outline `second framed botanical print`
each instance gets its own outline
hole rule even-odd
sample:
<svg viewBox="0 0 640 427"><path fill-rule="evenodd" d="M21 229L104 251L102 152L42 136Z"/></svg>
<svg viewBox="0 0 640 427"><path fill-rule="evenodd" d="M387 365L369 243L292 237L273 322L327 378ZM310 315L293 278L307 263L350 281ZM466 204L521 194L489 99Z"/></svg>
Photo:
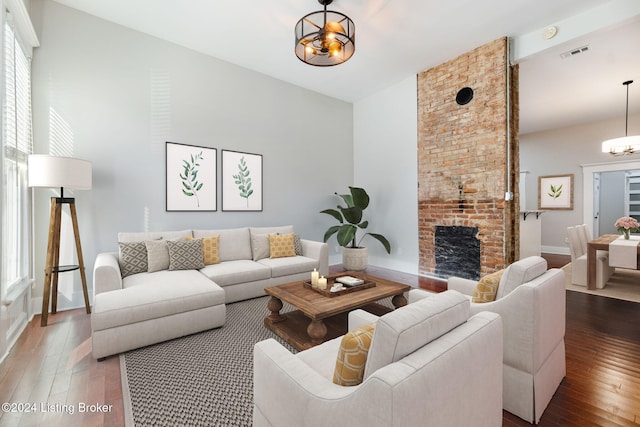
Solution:
<svg viewBox="0 0 640 427"><path fill-rule="evenodd" d="M222 211L262 211L263 197L263 182L262 155L232 151L228 150L222 150Z"/></svg>

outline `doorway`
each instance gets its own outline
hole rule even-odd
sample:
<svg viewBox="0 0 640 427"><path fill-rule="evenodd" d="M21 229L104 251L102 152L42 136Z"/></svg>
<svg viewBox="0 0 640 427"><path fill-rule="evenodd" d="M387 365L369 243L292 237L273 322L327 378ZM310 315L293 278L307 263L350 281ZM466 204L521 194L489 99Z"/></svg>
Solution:
<svg viewBox="0 0 640 427"><path fill-rule="evenodd" d="M621 185L624 194L626 172L635 172L640 170L640 161L631 161L604 163L588 165L582 165L583 171L583 199L584 203L583 220L583 224L592 224L594 237L604 234L613 234L617 233L613 224L618 217L625 216L624 197L620 199L620 209L614 212L615 208L611 208L611 211L606 213L607 218L603 217L603 208L609 211L609 207L603 207L609 204L609 192L614 191L609 189L608 184L606 189L602 188L603 180L603 176L606 181L613 181L615 186L616 179L623 176L622 184L618 184L618 189ZM600 202L605 198L602 196L606 196L607 203ZM613 221L608 217L618 215ZM618 172L618 175L608 175L614 172Z"/></svg>

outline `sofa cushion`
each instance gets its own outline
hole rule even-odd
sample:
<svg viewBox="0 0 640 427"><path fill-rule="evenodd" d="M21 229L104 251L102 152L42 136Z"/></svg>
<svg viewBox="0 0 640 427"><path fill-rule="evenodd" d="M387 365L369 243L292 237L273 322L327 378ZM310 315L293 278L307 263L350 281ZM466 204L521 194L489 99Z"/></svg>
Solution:
<svg viewBox="0 0 640 427"><path fill-rule="evenodd" d="M267 267L259 263L248 260L238 260L234 261L228 261L213 265L206 266L200 270L202 274L222 287L241 283L245 283L260 280L269 279L271 276L271 270Z"/></svg>
<svg viewBox="0 0 640 427"><path fill-rule="evenodd" d="M119 261L122 277L126 277L138 273L147 272L148 268L148 259L146 246L144 242L119 242Z"/></svg>
<svg viewBox="0 0 640 427"><path fill-rule="evenodd" d="M375 324L370 324L350 331L343 336L337 358L333 379L333 383L344 386L354 386L362 383L367 357L374 332Z"/></svg>
<svg viewBox="0 0 640 427"><path fill-rule="evenodd" d="M470 310L470 300L457 291L448 290L400 308L381 317L377 322L365 370L365 378L377 370L401 359L467 321Z"/></svg>
<svg viewBox="0 0 640 427"><path fill-rule="evenodd" d="M238 228L236 229L204 230L193 230L193 237L196 238L208 237L218 235L220 236L219 247L220 255L220 261L248 260L252 259L251 245L249 228Z"/></svg>
<svg viewBox="0 0 640 427"><path fill-rule="evenodd" d="M255 261L270 257L270 253L269 238L268 234L251 234L252 258Z"/></svg>
<svg viewBox="0 0 640 427"><path fill-rule="evenodd" d="M203 254L202 249L202 239L195 239L197 240L183 241L167 241L167 244L169 252L169 270L182 270L199 269L204 268Z"/></svg>
<svg viewBox="0 0 640 427"><path fill-rule="evenodd" d="M547 262L544 258L537 256L531 256L518 261L507 267L501 279L496 296L497 300L508 294L521 284L526 283L543 274L547 271Z"/></svg>
<svg viewBox="0 0 640 427"><path fill-rule="evenodd" d="M122 232L118 233L118 242L141 242L149 240L157 240L161 239L168 240L183 240L187 237L192 237L192 230L183 230L181 231L171 231L149 232Z"/></svg>
<svg viewBox="0 0 640 427"><path fill-rule="evenodd" d="M218 305L224 304L225 298L224 290L195 270L170 271L166 270L152 273L140 273L123 279L123 289L99 294L95 296L91 319L93 330L101 330L120 326Z"/></svg>
<svg viewBox="0 0 640 427"><path fill-rule="evenodd" d="M294 240L294 233L288 233L286 234L269 234L269 242L270 258L274 258L291 257L296 255L295 251Z"/></svg>
<svg viewBox="0 0 640 427"><path fill-rule="evenodd" d="M258 263L269 268L271 272L271 277L279 277L308 272L310 273L315 268L319 268L317 260L311 258L300 256L293 256L295 257L277 258L268 258L259 260Z"/></svg>
<svg viewBox="0 0 640 427"><path fill-rule="evenodd" d="M219 248L219 235L214 235L216 236L203 237L199 239L202 241L203 260L205 265L208 265L220 263ZM193 238L187 238L187 240L193 240Z"/></svg>
<svg viewBox="0 0 640 427"><path fill-rule="evenodd" d="M148 265L148 272L160 271L169 269L170 262L167 240L153 240L144 242L147 251Z"/></svg>
<svg viewBox="0 0 640 427"><path fill-rule="evenodd" d="M294 229L292 225L288 225L286 226L262 227L250 227L250 232L252 236L258 234L266 234L264 235L273 234L284 234L293 233Z"/></svg>
<svg viewBox="0 0 640 427"><path fill-rule="evenodd" d="M472 302L477 303L481 303L490 302L495 300L498 287L502 276L504 272L504 269L499 271L492 273L482 277L478 283L474 292L472 296Z"/></svg>

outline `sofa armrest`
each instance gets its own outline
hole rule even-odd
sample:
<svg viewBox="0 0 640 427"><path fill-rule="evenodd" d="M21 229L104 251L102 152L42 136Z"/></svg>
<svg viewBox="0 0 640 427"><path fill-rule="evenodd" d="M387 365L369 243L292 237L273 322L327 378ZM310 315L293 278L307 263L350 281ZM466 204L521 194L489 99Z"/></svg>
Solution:
<svg viewBox="0 0 640 427"><path fill-rule="evenodd" d="M447 290L455 290L465 295L472 296L477 286L478 282L473 280L457 277L451 277L448 279Z"/></svg>
<svg viewBox="0 0 640 427"><path fill-rule="evenodd" d="M378 321L379 317L373 314L361 309L357 309L352 311L348 313L348 328L350 331L354 329L374 323Z"/></svg>
<svg viewBox="0 0 640 427"><path fill-rule="evenodd" d="M258 410L269 421L270 425L300 425L302 420L308 419L308 411L312 403L319 402L325 411L331 411L332 404L341 399L352 394L358 387L345 387L334 384L331 380L325 378L273 339L269 339L254 344L254 410ZM331 355L332 359L337 356Z"/></svg>
<svg viewBox="0 0 640 427"><path fill-rule="evenodd" d="M301 239L302 248L303 252L303 256L314 259L318 260L318 270L321 275L326 276L329 274L328 261L328 244L326 243L314 241L303 239Z"/></svg>
<svg viewBox="0 0 640 427"><path fill-rule="evenodd" d="M110 252L108 253L101 253L97 255L93 272L93 283L94 295L114 290L122 289L123 285L121 272L118 260L118 254L115 252Z"/></svg>

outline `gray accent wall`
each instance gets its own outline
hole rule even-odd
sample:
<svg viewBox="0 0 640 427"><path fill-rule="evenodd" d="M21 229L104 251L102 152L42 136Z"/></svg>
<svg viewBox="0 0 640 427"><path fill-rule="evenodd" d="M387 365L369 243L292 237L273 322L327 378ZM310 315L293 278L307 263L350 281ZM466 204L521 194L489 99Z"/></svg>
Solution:
<svg viewBox="0 0 640 427"><path fill-rule="evenodd" d="M117 250L117 232L122 231L199 229L293 224L303 238L321 240L327 223L319 211L335 204L332 193L353 183L353 104L333 99L91 16L48 0L32 0L32 19L42 46L34 50L33 67L34 153L81 157L93 162L93 190L75 193L87 277L92 287L91 273L96 255L101 252ZM218 179L222 149L263 154L263 212L222 212L220 180L218 180L218 212L165 212L165 141L218 149ZM35 189L35 296L41 295L49 216L49 198L58 191ZM61 275L60 308L82 306L80 281L77 273ZM63 263L74 259L72 234L63 231L62 253Z"/></svg>

